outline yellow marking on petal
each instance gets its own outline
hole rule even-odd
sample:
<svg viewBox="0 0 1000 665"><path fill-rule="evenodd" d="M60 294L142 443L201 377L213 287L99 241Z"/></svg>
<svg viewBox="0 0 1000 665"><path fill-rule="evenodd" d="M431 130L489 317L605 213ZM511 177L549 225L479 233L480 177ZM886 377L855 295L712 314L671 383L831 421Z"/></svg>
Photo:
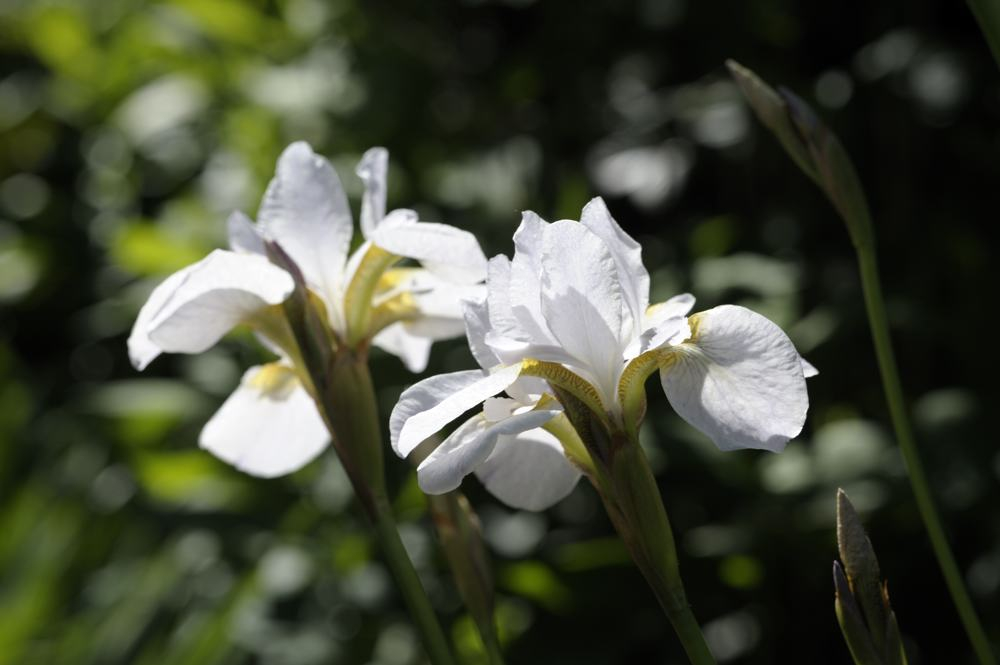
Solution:
<svg viewBox="0 0 1000 665"><path fill-rule="evenodd" d="M627 431L633 434L637 432L646 410L645 382L654 371L667 368L675 362L677 347L670 347L647 351L632 360L625 368L619 382L617 389L618 400L622 407L624 423Z"/></svg>
<svg viewBox="0 0 1000 665"><path fill-rule="evenodd" d="M298 378L296 372L291 368L276 361L262 366L248 381L247 385L258 390L266 397L276 400L282 400L288 397L298 384Z"/></svg>
<svg viewBox="0 0 1000 665"><path fill-rule="evenodd" d="M362 259L345 293L344 308L347 324L347 342L352 346L369 336L372 313L373 297L379 282L387 270L401 258L375 245L370 245Z"/></svg>
<svg viewBox="0 0 1000 665"><path fill-rule="evenodd" d="M607 410L603 404L596 388L590 383L578 375L558 363L529 359L521 360L521 375L540 377L551 384L569 392L584 404L598 417L604 422L607 422Z"/></svg>

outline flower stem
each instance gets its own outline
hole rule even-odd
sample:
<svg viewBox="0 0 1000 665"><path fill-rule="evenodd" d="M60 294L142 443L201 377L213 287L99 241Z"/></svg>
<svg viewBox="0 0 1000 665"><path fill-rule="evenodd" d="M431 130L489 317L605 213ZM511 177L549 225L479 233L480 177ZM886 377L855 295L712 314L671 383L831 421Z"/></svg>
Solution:
<svg viewBox="0 0 1000 665"><path fill-rule="evenodd" d="M400 538L397 527L387 500L383 496L376 500L377 509L371 519L380 543L383 555L392 572L412 619L418 630L431 663L435 665L450 665L454 663L448 644L430 602Z"/></svg>
<svg viewBox="0 0 1000 665"><path fill-rule="evenodd" d="M398 533L385 486L382 458L382 440L375 392L366 357L351 350L340 349L330 364L324 382L317 384L326 388L317 400L334 438L334 442L358 499L378 538L384 558L394 577L432 665L454 665L447 641L430 602Z"/></svg>
<svg viewBox="0 0 1000 665"><path fill-rule="evenodd" d="M874 247L869 244L856 244L864 297L884 390L893 424L918 508L953 601L979 661L983 665L997 665L987 637L963 582L961 573L948 543L940 517L932 497L924 468L915 441L905 406L899 375L890 337Z"/></svg>
<svg viewBox="0 0 1000 665"><path fill-rule="evenodd" d="M611 467L610 489L614 497L614 506L609 506L608 513L672 625L692 665L712 665L716 663L687 600L680 573L675 543L665 508L654 477L638 441L633 439L620 447L616 446Z"/></svg>

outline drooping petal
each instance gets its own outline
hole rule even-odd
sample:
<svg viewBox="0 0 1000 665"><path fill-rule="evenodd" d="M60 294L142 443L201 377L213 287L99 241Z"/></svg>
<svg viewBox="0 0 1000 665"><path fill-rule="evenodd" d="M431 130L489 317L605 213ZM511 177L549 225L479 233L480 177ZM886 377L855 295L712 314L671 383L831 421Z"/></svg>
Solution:
<svg viewBox="0 0 1000 665"><path fill-rule="evenodd" d="M362 201L360 224L363 235L366 239L370 238L375 228L385 216L386 206L388 151L381 147L374 147L365 152L356 170L357 175L362 179L365 189Z"/></svg>
<svg viewBox="0 0 1000 665"><path fill-rule="evenodd" d="M398 456L406 458L423 439L408 442L405 446L400 444L400 435L406 422L415 415L432 409L451 396L483 379L486 374L478 370L468 370L429 377L411 386L403 391L390 416L389 427L391 447Z"/></svg>
<svg viewBox="0 0 1000 665"><path fill-rule="evenodd" d="M567 460L557 438L543 429L536 428L514 436L505 435L498 438L496 445L489 457L475 469L475 474L491 493L506 504L514 508L536 511L545 510L567 496L583 474Z"/></svg>
<svg viewBox="0 0 1000 665"><path fill-rule="evenodd" d="M484 376L481 372L479 379L442 398L438 392L435 398L436 405L412 416L402 425L394 449L403 454L407 454L423 441L466 411L480 404L487 398L498 394L517 379L521 368L515 365L500 369L493 373Z"/></svg>
<svg viewBox="0 0 1000 665"><path fill-rule="evenodd" d="M634 331L639 332L649 301L649 275L643 263L641 245L626 233L612 217L602 198L596 197L589 202L582 211L580 223L594 233L604 242L615 262L622 293Z"/></svg>
<svg viewBox="0 0 1000 665"><path fill-rule="evenodd" d="M789 339L781 329L763 316L741 307L726 305L703 312L691 318L693 335L692 340L679 346L673 363L661 372L661 381L669 401L680 416L707 435L723 450L746 448L780 451L790 439L799 434L804 423L808 400L800 357Z"/></svg>
<svg viewBox="0 0 1000 665"><path fill-rule="evenodd" d="M421 222L405 224L380 224L371 235L375 244L396 255L418 260L429 270L450 281L461 283L475 283L486 279L487 261L474 235L466 231L444 224Z"/></svg>
<svg viewBox="0 0 1000 665"><path fill-rule="evenodd" d="M204 259L185 270L183 279L169 279L155 291L146 307L153 303L161 305L151 316L141 313L136 325L147 322L145 332L150 342L164 352L198 353L208 349L233 327L248 320L267 306L281 304L294 288L292 277L260 255L240 254L224 250L215 250Z"/></svg>
<svg viewBox="0 0 1000 665"><path fill-rule="evenodd" d="M425 370L429 361L431 348L434 340L432 338L411 333L403 322L397 322L389 325L378 332L372 339L373 345L401 359L405 366L410 372L419 373Z"/></svg>
<svg viewBox="0 0 1000 665"><path fill-rule="evenodd" d="M352 216L340 180L327 160L315 154L306 142L296 142L287 147L279 158L275 175L265 193L258 215L258 221L266 237L278 242L301 269L307 282L319 291L326 300L333 300L340 289L345 262L353 230Z"/></svg>
<svg viewBox="0 0 1000 665"><path fill-rule="evenodd" d="M329 443L328 431L311 397L298 381L291 367L273 363L269 365L251 367L244 375L240 385L203 428L199 439L200 446L243 472L260 477L276 477L293 472L303 467L319 455Z"/></svg>
<svg viewBox="0 0 1000 665"><path fill-rule="evenodd" d="M495 448L498 436L515 434L539 427L556 415L556 411L542 410L533 410L511 416L498 422L490 423L480 416L476 416L467 421L431 453L417 468L418 482L422 490L429 494L441 494L458 488L463 478L483 463Z"/></svg>
<svg viewBox="0 0 1000 665"><path fill-rule="evenodd" d="M230 249L235 252L265 255L264 243L258 232L257 227L249 217L240 211L233 211L227 221L228 238Z"/></svg>
<svg viewBox="0 0 1000 665"><path fill-rule="evenodd" d="M622 353L628 342L621 339L623 304L615 264L604 242L580 223L569 221L560 221L549 225L544 236L542 254L541 306L548 328L567 352L592 369L607 397L612 396L622 362Z"/></svg>
<svg viewBox="0 0 1000 665"><path fill-rule="evenodd" d="M522 215L522 220L513 237L516 252L510 264L509 281L507 286L509 306L519 328L523 329L531 340L540 343L546 342L553 343L556 341L547 326L542 312L541 295L542 251L543 237L549 224L532 211L524 211Z"/></svg>
<svg viewBox="0 0 1000 665"><path fill-rule="evenodd" d="M151 363L162 351L161 347L149 339L150 324L153 319L187 277L189 273L201 264L197 263L186 267L172 274L154 289L139 312L127 342L129 357L132 364L137 370L141 371Z"/></svg>

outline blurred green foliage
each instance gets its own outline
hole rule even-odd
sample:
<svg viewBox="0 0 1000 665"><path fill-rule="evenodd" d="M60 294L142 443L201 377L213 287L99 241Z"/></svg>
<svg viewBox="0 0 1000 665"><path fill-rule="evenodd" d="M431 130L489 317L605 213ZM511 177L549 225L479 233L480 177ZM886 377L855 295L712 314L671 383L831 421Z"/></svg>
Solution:
<svg viewBox="0 0 1000 665"><path fill-rule="evenodd" d="M863 515L887 576L912 662L969 662L963 637L924 536L890 435L849 242L833 211L753 122L721 66L731 56L811 100L848 145L871 197L902 373L932 477L964 572L994 644L1000 644L1000 461L990 414L997 399L994 315L1000 81L986 45L962 3L814 3L657 0L582 2L523 0L407 3L306 0L5 0L0 9L0 664L416 663L420 658L414 634L331 455L286 480L251 481L196 448L198 430L263 350L241 333L201 357L164 356L140 377L129 368L123 342L139 305L159 279L223 243L225 214L237 207L252 213L282 146L303 138L332 158L352 196L361 190L351 170L363 150L378 143L392 150L391 202L475 231L489 254L507 251L522 208L550 218L574 217L589 196L604 195L622 226L642 240L656 298L690 289L702 308L725 302L744 303L782 324L821 374L810 382L812 406L807 430L783 454L722 453L675 417L653 383L644 438L678 537L689 594L719 660L726 663L847 662L832 610L829 568L835 554L833 496L843 485ZM684 656L586 485L545 515L518 513L497 504L471 480L466 484L496 559L501 633L512 663L680 663ZM404 538L466 663L481 658L473 623L464 614L428 528L425 504L402 462L389 469ZM385 414L410 377L393 357L372 359ZM468 368L472 359L460 341L435 347L430 372Z"/></svg>

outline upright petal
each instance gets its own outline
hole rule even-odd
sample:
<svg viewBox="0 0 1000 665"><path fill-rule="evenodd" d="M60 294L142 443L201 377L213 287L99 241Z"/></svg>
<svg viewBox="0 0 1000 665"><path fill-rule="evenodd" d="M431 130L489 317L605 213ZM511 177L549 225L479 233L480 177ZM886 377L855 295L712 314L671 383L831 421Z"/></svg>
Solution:
<svg viewBox="0 0 1000 665"><path fill-rule="evenodd" d="M372 238L375 244L396 255L418 260L429 270L450 281L461 283L476 283L486 278L487 261L474 235L466 231L444 224L421 222L406 224L381 224L373 231Z"/></svg>
<svg viewBox="0 0 1000 665"><path fill-rule="evenodd" d="M215 250L204 259L189 268L181 280L169 279L150 298L161 305L149 320L146 332L148 339L163 352L199 353L212 346L233 327L250 319L268 306L282 303L294 289L294 283L290 275L259 255L239 254L223 250Z"/></svg>
<svg viewBox="0 0 1000 665"><path fill-rule="evenodd" d="M137 370L141 371L151 363L162 351L161 347L149 339L150 323L186 279L189 273L199 267L200 262L186 267L172 274L154 289L139 312L127 342L129 357L132 364Z"/></svg>
<svg viewBox="0 0 1000 665"><path fill-rule="evenodd" d="M521 328L512 310L510 300L510 285L511 263L505 255L496 255L488 261L487 292L487 299L490 327L493 333L505 336L518 337L522 336Z"/></svg>
<svg viewBox="0 0 1000 665"><path fill-rule="evenodd" d="M348 203L339 179L329 162L312 151L309 145L303 142L296 142L287 147L279 158L275 176L267 188L258 215L258 221L267 237L278 242L299 266L309 284L318 290L326 299L331 300L339 293L345 263L353 230L353 223Z"/></svg>
<svg viewBox="0 0 1000 665"><path fill-rule="evenodd" d="M634 332L638 333L649 303L649 275L643 263L641 245L626 233L612 217L602 198L596 196L583 209L580 222L603 241L614 259L624 301L628 309Z"/></svg>
<svg viewBox="0 0 1000 665"><path fill-rule="evenodd" d="M250 218L240 211L233 211L227 221L228 238L230 249L235 252L264 255L266 254L263 240L259 234L256 226Z"/></svg>
<svg viewBox="0 0 1000 665"><path fill-rule="evenodd" d="M528 335L531 340L540 343L551 343L556 342L547 326L542 312L541 295L542 251L543 237L549 224L532 211L524 211L522 215L522 220L513 237L516 252L510 264L509 281L507 286L509 307L518 324Z"/></svg>
<svg viewBox="0 0 1000 665"><path fill-rule="evenodd" d="M520 372L520 367L516 365L500 369L493 373L483 376L481 373L479 379L446 396L430 408L414 415L405 421L400 430L395 448L397 452L406 455L423 441L468 410L480 404L487 398L498 394L503 391L516 380Z"/></svg>
<svg viewBox="0 0 1000 665"><path fill-rule="evenodd" d="M360 224L363 235L366 239L370 238L375 228L385 216L386 208L388 152L384 147L374 147L365 152L356 170L357 175L362 179L365 189L362 201Z"/></svg>
<svg viewBox="0 0 1000 665"><path fill-rule="evenodd" d="M485 338L490 329L489 308L486 299L466 300L462 302L466 336L472 355L483 369L488 369L500 363L496 355L486 343Z"/></svg>
<svg viewBox="0 0 1000 665"><path fill-rule="evenodd" d="M474 384L484 378L484 372L477 370L468 370L429 377L411 386L403 391L390 416L389 427L391 447L398 456L406 458L422 440L411 442L404 446L400 446L400 435L404 425L412 417L433 408L454 394Z"/></svg>
<svg viewBox="0 0 1000 665"><path fill-rule="evenodd" d="M485 461L494 449L498 438L504 435L512 435L539 427L556 415L557 411L543 410L533 410L514 415L495 423L488 422L481 416L475 416L461 426L429 455L417 468L418 482L422 490L429 494L441 494L458 488L463 478Z"/></svg>
<svg viewBox="0 0 1000 665"><path fill-rule="evenodd" d="M606 392L605 397L613 397L618 373L622 366L622 353L628 341L621 338L623 305L614 261L605 244L587 228L573 221L561 221L550 224L545 233L542 252L542 273L541 296L542 311L549 329L567 352L592 369L600 382L597 386Z"/></svg>
<svg viewBox="0 0 1000 665"><path fill-rule="evenodd" d="M505 435L498 437L496 445L488 458L475 469L476 476L493 495L513 508L536 511L545 510L567 496L583 474L566 459L559 439L543 429L537 428L513 436Z"/></svg>
<svg viewBox="0 0 1000 665"><path fill-rule="evenodd" d="M269 365L252 367L244 374L241 384L203 428L199 442L201 447L244 472L259 477L276 477L296 471L317 457L329 444L329 433L312 399L299 382L291 368L281 364L273 363Z"/></svg>
<svg viewBox="0 0 1000 665"><path fill-rule="evenodd" d="M707 435L723 450L747 448L781 451L789 439L798 435L804 423L808 404L805 381L799 355L785 333L768 319L742 307L726 305L691 316L692 340L678 347L673 363L661 372L661 380L668 399L680 416Z"/></svg>

